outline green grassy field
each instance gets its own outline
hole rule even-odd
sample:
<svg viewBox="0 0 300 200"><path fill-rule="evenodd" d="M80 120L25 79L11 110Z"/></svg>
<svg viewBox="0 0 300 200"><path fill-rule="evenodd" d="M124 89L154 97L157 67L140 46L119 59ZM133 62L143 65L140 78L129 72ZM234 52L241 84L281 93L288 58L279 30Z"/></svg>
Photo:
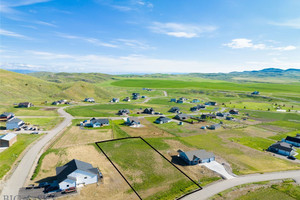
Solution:
<svg viewBox="0 0 300 200"><path fill-rule="evenodd" d="M276 141L259 137L255 137L245 136L244 137L236 138L229 138L233 141L249 147L257 150L262 151L268 149L268 147L272 144L276 142Z"/></svg>
<svg viewBox="0 0 300 200"><path fill-rule="evenodd" d="M12 146L0 153L0 164L1 162L0 169L0 179L10 170L13 165L13 163L17 160L20 155L26 148L29 145L34 141L40 137L42 135L33 135L23 134L19 134L17 137L17 142L12 145Z"/></svg>
<svg viewBox="0 0 300 200"><path fill-rule="evenodd" d="M59 117L51 117L47 118L26 118L22 119L24 122L29 123L32 125L36 125L42 130L50 130L63 121L63 118Z"/></svg>
<svg viewBox="0 0 300 200"><path fill-rule="evenodd" d="M100 146L115 163L119 166L121 171L139 194L141 195L143 199L173 199L192 189L195 189L192 182L189 180L175 168L165 160L140 139L132 139L128 140L125 140L99 144ZM160 149L167 149L168 145L158 140L152 140L151 143L152 144ZM151 188L155 188L155 190L151 190ZM150 193L150 195L148 191L154 191Z"/></svg>

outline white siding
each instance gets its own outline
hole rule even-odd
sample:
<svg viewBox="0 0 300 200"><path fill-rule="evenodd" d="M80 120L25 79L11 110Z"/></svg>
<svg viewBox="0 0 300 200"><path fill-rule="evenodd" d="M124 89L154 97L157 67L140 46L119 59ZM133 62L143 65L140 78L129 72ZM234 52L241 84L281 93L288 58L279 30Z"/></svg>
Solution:
<svg viewBox="0 0 300 200"><path fill-rule="evenodd" d="M62 191L63 190L67 189L71 187L76 187L76 181L74 180L69 179L65 179L65 180L59 183L59 187Z"/></svg>
<svg viewBox="0 0 300 200"><path fill-rule="evenodd" d="M95 174L90 173L80 170L77 169L77 170L68 175L68 177L72 177L76 179L76 183L77 185L80 184L88 184L97 183L98 179L98 176Z"/></svg>

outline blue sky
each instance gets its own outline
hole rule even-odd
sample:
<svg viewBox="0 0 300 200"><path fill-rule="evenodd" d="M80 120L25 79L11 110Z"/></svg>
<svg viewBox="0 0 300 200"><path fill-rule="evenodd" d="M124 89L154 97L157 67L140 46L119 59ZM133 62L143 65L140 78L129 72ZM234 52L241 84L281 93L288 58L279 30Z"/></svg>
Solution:
<svg viewBox="0 0 300 200"><path fill-rule="evenodd" d="M300 0L294 0L178 0L45 0L1 0L0 10L1 14L0 40L0 68L7 69L19 68L32 70L76 72L97 72L118 74L123 73L153 73L160 72L164 73L185 72L228 72L233 71L256 70L271 67L286 69L291 68L300 68Z"/></svg>

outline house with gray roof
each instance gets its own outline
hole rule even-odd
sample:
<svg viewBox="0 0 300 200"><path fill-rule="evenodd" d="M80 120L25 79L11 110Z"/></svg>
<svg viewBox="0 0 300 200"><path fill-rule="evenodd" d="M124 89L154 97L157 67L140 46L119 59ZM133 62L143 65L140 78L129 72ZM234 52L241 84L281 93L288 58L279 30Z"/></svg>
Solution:
<svg viewBox="0 0 300 200"><path fill-rule="evenodd" d="M102 175L98 168L95 168L89 163L74 159L69 162L63 166L59 167L56 168L56 178L60 189L63 190L74 187L77 187L81 185L86 185L90 184L97 183L100 178L102 178Z"/></svg>
<svg viewBox="0 0 300 200"><path fill-rule="evenodd" d="M214 124L206 127L209 129L214 130L221 128L221 124Z"/></svg>
<svg viewBox="0 0 300 200"><path fill-rule="evenodd" d="M17 140L17 135L13 133L7 133L7 134L0 136L0 147L9 147L13 145Z"/></svg>
<svg viewBox="0 0 300 200"><path fill-rule="evenodd" d="M96 103L95 102L94 98L88 97L90 98L86 98L85 97L84 102Z"/></svg>
<svg viewBox="0 0 300 200"><path fill-rule="evenodd" d="M1 114L0 117L0 121L6 121L14 117L15 116L14 113L9 112L5 112Z"/></svg>
<svg viewBox="0 0 300 200"><path fill-rule="evenodd" d="M190 116L192 115L184 114L179 114L175 116L174 119L181 120L186 120L192 117Z"/></svg>
<svg viewBox="0 0 300 200"><path fill-rule="evenodd" d="M20 128L24 123L25 122L18 118L13 118L9 120L6 122L6 129L9 130Z"/></svg>
<svg viewBox="0 0 300 200"><path fill-rule="evenodd" d="M141 124L140 120L136 117L129 117L125 119L125 124L132 127L137 127L141 126Z"/></svg>
<svg viewBox="0 0 300 200"><path fill-rule="evenodd" d="M122 109L118 111L118 115L126 115L130 114L130 113L129 109Z"/></svg>
<svg viewBox="0 0 300 200"><path fill-rule="evenodd" d="M162 117L157 118L155 121L155 123L160 124L168 123L171 122L171 119L166 117L160 116Z"/></svg>
<svg viewBox="0 0 300 200"><path fill-rule="evenodd" d="M18 104L18 107L21 108L28 108L34 106L32 103L28 102L22 102Z"/></svg>
<svg viewBox="0 0 300 200"><path fill-rule="evenodd" d="M85 123L84 126L87 127L95 127L93 128L107 126L109 125L109 119L105 118L107 119L100 119L92 118L89 123Z"/></svg>
<svg viewBox="0 0 300 200"><path fill-rule="evenodd" d="M195 165L201 163L205 163L210 162L215 160L215 155L213 153L205 151L206 150L198 150L183 152L185 151L178 150L179 156L181 158L189 165Z"/></svg>
<svg viewBox="0 0 300 200"><path fill-rule="evenodd" d="M292 144L286 143L287 142L278 141L278 142L271 145L267 150L274 153L280 154L286 156L291 156L295 154L296 152L296 151Z"/></svg>

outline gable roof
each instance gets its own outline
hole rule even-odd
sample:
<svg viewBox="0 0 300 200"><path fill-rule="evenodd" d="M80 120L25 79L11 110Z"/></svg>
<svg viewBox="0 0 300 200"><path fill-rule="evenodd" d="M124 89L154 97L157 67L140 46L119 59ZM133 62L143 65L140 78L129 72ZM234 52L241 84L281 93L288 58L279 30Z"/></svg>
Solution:
<svg viewBox="0 0 300 200"><path fill-rule="evenodd" d="M208 152L204 150L196 150L192 151L184 152L190 161L192 161L196 158L200 158L198 159L203 160L214 157L215 156L212 152Z"/></svg>
<svg viewBox="0 0 300 200"><path fill-rule="evenodd" d="M97 119L93 118L89 121L93 124L97 123L104 124L109 124L109 119Z"/></svg>
<svg viewBox="0 0 300 200"><path fill-rule="evenodd" d="M128 117L127 119L131 122L129 123L136 122L140 122L140 120L136 117Z"/></svg>
<svg viewBox="0 0 300 200"><path fill-rule="evenodd" d="M16 134L12 133L7 133L7 134L0 136L0 140L2 140L9 141L17 136Z"/></svg>
<svg viewBox="0 0 300 200"><path fill-rule="evenodd" d="M285 140L294 142L299 143L300 143L300 136L293 137L289 136L287 136Z"/></svg>
<svg viewBox="0 0 300 200"><path fill-rule="evenodd" d="M285 151L290 152L294 150L291 144L284 142L280 141L276 143L271 145L269 148L271 147L272 148L279 149Z"/></svg>
<svg viewBox="0 0 300 200"><path fill-rule="evenodd" d="M16 123L23 122L21 119L17 118L13 118L9 120L5 123Z"/></svg>
<svg viewBox="0 0 300 200"><path fill-rule="evenodd" d="M76 159L74 159L72 160L63 166L59 167L56 168L56 175L58 182L60 182L66 179L68 175L77 170L77 169L88 172L93 174L97 174L98 173L98 169L97 168L93 168L93 166L89 163L84 162Z"/></svg>
<svg viewBox="0 0 300 200"><path fill-rule="evenodd" d="M1 114L0 117L7 117L11 115L14 116L14 113L9 112L5 112Z"/></svg>
<svg viewBox="0 0 300 200"><path fill-rule="evenodd" d="M156 120L164 122L170 121L172 119L165 117L162 116L156 119Z"/></svg>

